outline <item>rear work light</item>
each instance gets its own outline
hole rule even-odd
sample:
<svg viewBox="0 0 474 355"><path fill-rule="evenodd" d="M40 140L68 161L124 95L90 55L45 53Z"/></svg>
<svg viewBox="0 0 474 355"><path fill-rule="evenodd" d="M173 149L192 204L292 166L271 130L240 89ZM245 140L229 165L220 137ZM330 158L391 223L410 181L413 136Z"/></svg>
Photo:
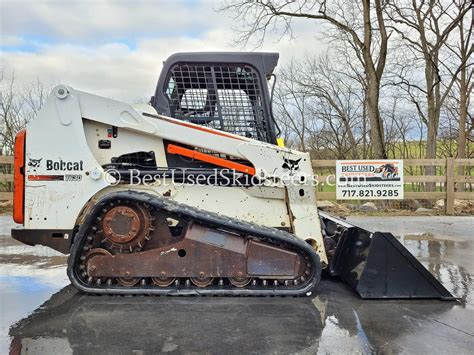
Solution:
<svg viewBox="0 0 474 355"><path fill-rule="evenodd" d="M16 223L23 224L24 222L24 204L25 182L25 153L26 131L25 129L21 129L16 135L14 150L14 190L13 213L13 218Z"/></svg>

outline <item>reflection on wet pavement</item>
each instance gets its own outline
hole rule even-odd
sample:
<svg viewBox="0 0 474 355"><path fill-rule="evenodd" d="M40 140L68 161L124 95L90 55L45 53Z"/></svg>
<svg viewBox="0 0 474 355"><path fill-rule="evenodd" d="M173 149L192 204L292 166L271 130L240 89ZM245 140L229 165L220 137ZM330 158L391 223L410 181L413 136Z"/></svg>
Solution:
<svg viewBox="0 0 474 355"><path fill-rule="evenodd" d="M405 239L404 245L418 258L425 267L454 295L463 300L462 305L473 307L474 303L473 294L473 267L474 257L472 253L474 246L473 242L455 242L447 240L409 240Z"/></svg>
<svg viewBox="0 0 474 355"><path fill-rule="evenodd" d="M403 244L456 296L461 298L461 302L362 300L347 287L335 280L323 279L316 298L193 298L88 296L77 292L68 282L65 269L66 257L45 248L24 246L7 237L0 237L0 290L1 318L0 353L35 353L116 353L197 352L221 353L227 349L241 353L344 353L399 352L470 353L474 347L473 238L456 234L446 238L430 233L423 233L413 229L412 234L402 234Z"/></svg>
<svg viewBox="0 0 474 355"><path fill-rule="evenodd" d="M315 298L183 298L88 296L77 293L70 285L59 292L33 314L10 328L12 353L19 353L20 349L39 350L46 353L69 353L73 352L96 353L106 350L111 353L129 353L138 352L153 353L177 350L181 352L205 352L218 353L224 349L231 349L243 353L260 353L275 352L286 353L303 352L307 353L392 351L427 350L426 344L447 352L453 345L467 352L472 344L472 335L457 329L458 324L445 324L445 314L455 307L454 303L440 302L378 301L364 302L356 299L339 283L324 281L321 295ZM420 330L424 328L431 328L430 332ZM415 342L413 348L406 345Z"/></svg>
<svg viewBox="0 0 474 355"><path fill-rule="evenodd" d="M2 316L0 320L0 353L7 353L11 342L7 336L10 326L22 318L27 316L32 312L42 303L50 298L52 293L56 292L69 283L65 271L66 256L44 247L30 247L17 242L8 236L0 236L0 308Z"/></svg>

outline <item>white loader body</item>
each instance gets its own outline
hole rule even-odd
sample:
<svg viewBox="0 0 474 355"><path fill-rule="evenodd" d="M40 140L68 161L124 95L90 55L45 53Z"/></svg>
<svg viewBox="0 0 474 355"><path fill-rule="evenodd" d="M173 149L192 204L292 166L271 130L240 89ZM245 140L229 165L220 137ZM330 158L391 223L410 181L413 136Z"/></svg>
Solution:
<svg viewBox="0 0 474 355"><path fill-rule="evenodd" d="M66 86L56 86L36 119L26 128L24 225L25 229L56 230L72 230L80 224L81 213L90 204L94 204L94 199L116 190L130 189L168 197L176 201L208 211L270 227L285 228L298 237L311 243L316 250L322 262L327 263L316 202L316 192L312 182L312 168L309 154L296 151L167 117L160 115L150 106L133 107L124 103L79 91ZM107 174L103 166L109 163L112 157L136 150L153 151L159 168L167 168L164 140L225 154L248 161L255 168L255 177L262 183L250 187L234 186L230 187L177 184L167 178L143 184L115 184L115 179ZM99 149L100 140L111 140L111 149ZM298 162L295 168L284 167L286 161ZM117 132L116 137L109 136L112 126Z"/></svg>

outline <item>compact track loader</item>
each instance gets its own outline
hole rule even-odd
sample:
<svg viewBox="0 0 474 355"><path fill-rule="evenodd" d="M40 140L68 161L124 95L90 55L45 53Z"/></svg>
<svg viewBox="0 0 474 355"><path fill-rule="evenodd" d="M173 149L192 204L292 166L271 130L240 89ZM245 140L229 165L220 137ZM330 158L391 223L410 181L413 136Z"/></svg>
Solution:
<svg viewBox="0 0 474 355"><path fill-rule="evenodd" d="M372 233L318 211L310 155L277 145L278 128L273 118L271 105L272 91L268 86L279 57L276 53L179 53L166 60L154 95L149 105L133 106L63 86L55 88L35 120L17 134L15 150L14 195L14 220L24 227L11 230L13 238L30 245L42 244L69 255L68 275L73 285L85 292L115 294L217 295L310 295L318 286L322 270L345 281L364 298L452 298L451 294L389 233Z"/></svg>

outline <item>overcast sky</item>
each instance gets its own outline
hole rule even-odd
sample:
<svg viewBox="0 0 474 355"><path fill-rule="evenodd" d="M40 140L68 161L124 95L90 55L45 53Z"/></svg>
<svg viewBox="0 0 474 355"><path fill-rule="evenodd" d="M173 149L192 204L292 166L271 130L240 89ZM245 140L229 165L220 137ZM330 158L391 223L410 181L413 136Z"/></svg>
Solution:
<svg viewBox="0 0 474 355"><path fill-rule="evenodd" d="M171 53L187 51L234 51L243 49L232 44L236 36L234 30L240 25L232 19L232 14L214 11L222 6L223 2L207 0L116 1L108 0L58 0L54 1L38 0L0 0L1 26L0 41L1 67L8 72L14 71L18 82L29 82L38 79L50 83L60 83L101 95L131 102L151 97L163 62ZM284 38L278 41L278 36L269 37L260 51L280 51L280 64L287 62L293 57L301 57L307 53L317 53L325 49L318 37L320 29L318 24L301 21L295 26L294 39ZM253 49L250 45L247 50Z"/></svg>

